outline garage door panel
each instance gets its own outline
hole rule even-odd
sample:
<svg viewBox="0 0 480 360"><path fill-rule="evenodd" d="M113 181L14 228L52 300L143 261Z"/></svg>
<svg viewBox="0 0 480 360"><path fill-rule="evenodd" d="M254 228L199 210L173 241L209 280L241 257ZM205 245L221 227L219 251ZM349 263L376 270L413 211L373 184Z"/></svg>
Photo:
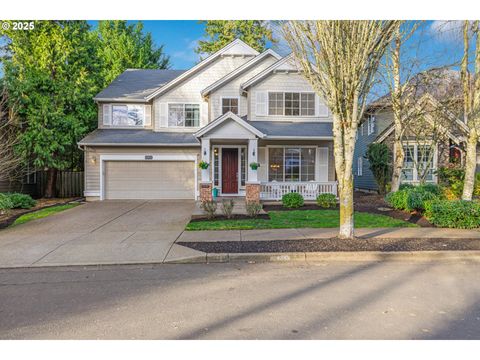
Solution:
<svg viewBox="0 0 480 360"><path fill-rule="evenodd" d="M105 195L106 199L193 199L195 194L194 162L190 161L107 161L105 164Z"/></svg>

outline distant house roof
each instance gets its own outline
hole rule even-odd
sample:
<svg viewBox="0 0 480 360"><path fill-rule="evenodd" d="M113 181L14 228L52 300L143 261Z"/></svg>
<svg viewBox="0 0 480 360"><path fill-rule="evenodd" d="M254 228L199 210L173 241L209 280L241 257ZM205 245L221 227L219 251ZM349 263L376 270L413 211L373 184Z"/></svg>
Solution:
<svg viewBox="0 0 480 360"><path fill-rule="evenodd" d="M198 146L200 145L199 141L195 138L193 133L177 132L157 132L149 130L139 129L97 129L81 140L78 144L82 146L86 145L90 146L94 145L101 146L114 146L118 145L125 146L193 146Z"/></svg>
<svg viewBox="0 0 480 360"><path fill-rule="evenodd" d="M147 69L127 69L113 81L110 85L95 96L94 100L100 101L104 100L113 101L120 101L124 100L133 101L146 102L145 98L172 80L184 73L186 70L169 70Z"/></svg>

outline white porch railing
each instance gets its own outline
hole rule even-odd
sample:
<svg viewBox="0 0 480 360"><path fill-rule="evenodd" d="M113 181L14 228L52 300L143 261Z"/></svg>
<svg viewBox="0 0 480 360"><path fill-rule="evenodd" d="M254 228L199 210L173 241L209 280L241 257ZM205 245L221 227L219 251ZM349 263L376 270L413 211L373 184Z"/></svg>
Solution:
<svg viewBox="0 0 480 360"><path fill-rule="evenodd" d="M302 195L305 200L316 200L317 195L324 193L331 193L337 196L337 182L267 182L265 183L261 183L261 189L260 196L261 200L281 200L282 196L291 192L296 192Z"/></svg>

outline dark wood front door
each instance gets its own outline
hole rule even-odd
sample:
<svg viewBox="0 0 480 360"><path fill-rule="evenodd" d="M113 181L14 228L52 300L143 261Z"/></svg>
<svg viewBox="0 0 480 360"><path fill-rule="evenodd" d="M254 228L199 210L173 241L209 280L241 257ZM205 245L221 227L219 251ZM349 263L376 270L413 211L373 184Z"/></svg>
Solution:
<svg viewBox="0 0 480 360"><path fill-rule="evenodd" d="M238 149L234 148L224 148L222 151L222 194L234 194L238 193Z"/></svg>

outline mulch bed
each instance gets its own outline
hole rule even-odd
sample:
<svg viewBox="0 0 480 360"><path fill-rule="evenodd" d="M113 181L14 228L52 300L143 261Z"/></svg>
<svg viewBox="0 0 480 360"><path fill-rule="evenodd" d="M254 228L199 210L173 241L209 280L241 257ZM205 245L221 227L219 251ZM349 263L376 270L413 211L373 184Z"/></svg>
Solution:
<svg viewBox="0 0 480 360"><path fill-rule="evenodd" d="M410 213L398 210L392 209L389 206L384 200L383 196L376 194L357 191L354 194L354 211L371 213L383 215L415 224L421 227L435 227L421 214L416 212ZM280 204L270 205L264 205L264 209L266 212L271 211L303 210L320 210L322 208L315 204L308 204L308 203L301 207L294 209L289 209L284 207ZM338 210L338 206L333 208Z"/></svg>
<svg viewBox="0 0 480 360"><path fill-rule="evenodd" d="M37 211L43 209L55 206L62 205L69 203L73 201L79 201L84 199L82 198L57 198L45 199L37 199L37 204L33 208L27 209L14 209L10 210L6 213L0 215L0 229L6 228L12 224L16 219L25 214Z"/></svg>
<svg viewBox="0 0 480 360"><path fill-rule="evenodd" d="M455 239L433 238L423 239L419 238L407 239L397 239L379 238L371 239L357 238L353 240L347 240L335 238L330 238L326 239L284 240L260 241L230 241L208 242L178 242L177 244L208 253L271 253L294 252L336 252L359 251L378 251L387 252L410 251L467 250L480 250L480 239Z"/></svg>
<svg viewBox="0 0 480 360"><path fill-rule="evenodd" d="M189 221L192 222L202 222L208 220L214 221L221 220L233 220L260 219L264 219L269 220L270 218L268 214L260 214L255 218L253 218L247 215L238 214L234 214L230 219L223 215L215 215L214 219L209 219L205 216L193 218Z"/></svg>

